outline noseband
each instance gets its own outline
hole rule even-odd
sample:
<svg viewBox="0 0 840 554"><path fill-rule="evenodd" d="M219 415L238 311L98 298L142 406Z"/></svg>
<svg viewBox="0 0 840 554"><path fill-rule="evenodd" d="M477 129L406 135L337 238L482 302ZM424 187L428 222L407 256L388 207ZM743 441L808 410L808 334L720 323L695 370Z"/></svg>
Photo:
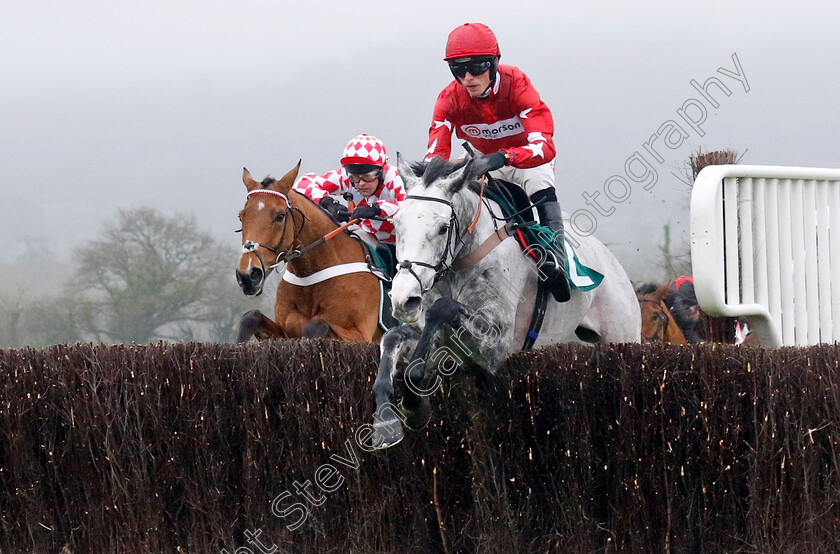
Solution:
<svg viewBox="0 0 840 554"><path fill-rule="evenodd" d="M296 210L302 217L300 226L293 229L293 235L288 249L280 251L280 245L275 246L271 246L255 241L245 239L242 248L242 253L252 253L256 256L260 263L261 269L264 275L266 274L265 266L261 256L259 255L258 248L262 247L274 253L276 256L275 262L269 266L269 270L273 269L282 263L287 262L301 255L300 249L290 250L294 245L300 232L301 232L305 223L306 217L301 210L290 203L286 195L277 191L266 189L256 189L248 192L247 197L248 198L255 194L269 194L281 197L286 202L286 206L283 229L281 235L281 245L282 239L285 235L289 219L293 219L293 224L296 225L293 215Z"/></svg>
<svg viewBox="0 0 840 554"><path fill-rule="evenodd" d="M449 201L433 197L414 195L406 195L405 199L410 199L428 201L441 203L446 205L450 208L451 212L448 228L446 246L441 260L437 264L433 264L421 261L399 260L398 270L406 269L417 281L420 286L422 294L425 294L431 290L440 278L451 270L451 264L446 263L447 257L455 258L455 240L459 240L460 234L460 227L458 222L453 204ZM432 283L428 288L424 288L421 279L411 267L415 265L432 269L435 273Z"/></svg>

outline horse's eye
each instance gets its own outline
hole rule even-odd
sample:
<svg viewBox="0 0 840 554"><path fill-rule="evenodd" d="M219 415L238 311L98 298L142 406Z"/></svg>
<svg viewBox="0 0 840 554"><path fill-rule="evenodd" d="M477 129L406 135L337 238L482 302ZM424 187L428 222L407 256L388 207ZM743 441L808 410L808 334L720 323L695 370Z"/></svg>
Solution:
<svg viewBox="0 0 840 554"><path fill-rule="evenodd" d="M280 212L275 215L275 221L280 222L284 221L284 220L286 216L285 212Z"/></svg>
<svg viewBox="0 0 840 554"><path fill-rule="evenodd" d="M449 226L447 225L443 225L440 229L438 233L439 235L443 235L447 233L449 229Z"/></svg>

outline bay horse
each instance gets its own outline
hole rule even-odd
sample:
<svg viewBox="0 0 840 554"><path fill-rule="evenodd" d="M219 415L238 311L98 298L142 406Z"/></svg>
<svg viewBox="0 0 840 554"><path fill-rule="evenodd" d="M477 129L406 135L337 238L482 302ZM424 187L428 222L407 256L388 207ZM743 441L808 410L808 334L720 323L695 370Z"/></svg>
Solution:
<svg viewBox="0 0 840 554"><path fill-rule="evenodd" d="M394 316L405 324L387 331L380 342L381 353L378 374L373 387L377 405L371 437L372 447L385 448L403 439L403 423L412 428L423 427L432 415L428 396L441 386L440 375L449 376L463 364L494 375L509 354L519 351L528 335L538 289L538 271L532 258L524 254L517 240L507 235L494 214L501 214L498 204L474 192L487 168L483 160L470 157L461 161L432 160L426 164L406 164L398 154L398 167L408 193L394 218L398 270L392 282L391 295ZM600 285L590 290L572 289L571 299L564 303L548 302L534 347L561 342L640 342L641 329L638 304L632 284L618 261L599 240L589 236L580 238L574 251L582 264L604 275ZM391 404L396 384L403 404L398 408Z"/></svg>
<svg viewBox="0 0 840 554"><path fill-rule="evenodd" d="M638 288L636 293L640 308L641 316L641 334L642 342L646 344L653 343L687 344L686 338L670 311L664 300L670 291L670 282L666 282L651 292L644 292Z"/></svg>
<svg viewBox="0 0 840 554"><path fill-rule="evenodd" d="M303 337L308 338L327 337L350 341L378 341L383 333L379 326L380 284L378 278L368 270L362 244L347 233L337 232L329 241L322 238L338 228L328 214L306 196L292 188L301 162L278 181L268 177L261 182L254 181L247 169L243 169L243 181L247 190L246 203L239 215L242 225L243 250L236 272L236 278L245 295L261 295L267 277L276 266L285 261L286 269L277 289L274 321L254 309L242 316L238 339L242 343L254 335L259 339Z"/></svg>

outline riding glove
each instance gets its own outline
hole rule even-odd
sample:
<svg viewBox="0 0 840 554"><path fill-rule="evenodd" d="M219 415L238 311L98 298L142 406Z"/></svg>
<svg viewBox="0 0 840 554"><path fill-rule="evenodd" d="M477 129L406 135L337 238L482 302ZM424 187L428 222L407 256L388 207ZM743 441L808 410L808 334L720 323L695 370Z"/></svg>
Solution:
<svg viewBox="0 0 840 554"><path fill-rule="evenodd" d="M333 219L338 222L345 222L350 220L350 214L346 207L334 199L329 196L325 196L319 201L319 205L330 214Z"/></svg>
<svg viewBox="0 0 840 554"><path fill-rule="evenodd" d="M510 159L510 155L504 151L498 151L481 157L478 161L486 167L485 172L497 170L506 165Z"/></svg>
<svg viewBox="0 0 840 554"><path fill-rule="evenodd" d="M377 204L372 205L365 205L357 207L352 213L351 218L354 219L367 219L373 217L377 217L381 215L381 210Z"/></svg>

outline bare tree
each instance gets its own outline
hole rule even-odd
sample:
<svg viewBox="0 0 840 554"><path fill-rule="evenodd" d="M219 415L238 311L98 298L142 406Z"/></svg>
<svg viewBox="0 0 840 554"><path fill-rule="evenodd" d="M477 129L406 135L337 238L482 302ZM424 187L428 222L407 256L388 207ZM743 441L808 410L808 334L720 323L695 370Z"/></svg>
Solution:
<svg viewBox="0 0 840 554"><path fill-rule="evenodd" d="M247 309L233 280L233 263L236 253L219 245L208 232L200 231L193 216L168 217L150 208L120 210L115 221L107 225L103 237L90 241L74 253L79 266L68 287L86 306L85 330L94 340L143 343L155 339L177 340L200 338L203 331L212 340L230 340L233 335L233 324L226 325L225 321L233 321Z"/></svg>
<svg viewBox="0 0 840 554"><path fill-rule="evenodd" d="M85 312L86 306L72 298L65 295L51 295L38 297L34 294L21 291L16 294L5 294L0 297L0 347L18 348L23 347L40 347L60 343L70 343L83 340L80 322L85 320L86 316Z"/></svg>

